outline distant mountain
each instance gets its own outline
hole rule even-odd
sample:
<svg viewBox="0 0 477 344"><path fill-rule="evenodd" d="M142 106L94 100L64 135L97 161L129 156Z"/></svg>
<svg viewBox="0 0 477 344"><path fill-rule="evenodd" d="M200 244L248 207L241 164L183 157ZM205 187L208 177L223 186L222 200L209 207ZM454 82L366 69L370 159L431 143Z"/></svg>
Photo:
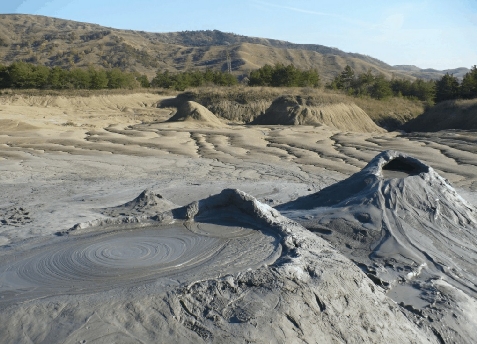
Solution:
<svg viewBox="0 0 477 344"><path fill-rule="evenodd" d="M412 65L394 65L393 68L400 71L406 72L411 75L417 77L424 79L436 79L440 78L444 74L448 73L453 75L459 79L462 79L466 73L471 69L463 67L452 69L441 70L431 69L422 69L416 66Z"/></svg>
<svg viewBox="0 0 477 344"><path fill-rule="evenodd" d="M152 33L141 31L115 29L93 24L72 21L42 16L11 14L2 14L0 18L0 63L7 64L20 60L50 66L72 67L101 66L107 68L118 67L124 70L143 73L151 77L159 70L176 71L207 68L227 70L228 58L234 74L243 75L266 64L293 64L301 69L317 68L323 80L328 81L342 71L348 63L358 74L370 70L384 74L388 77L394 76L412 79L416 77L427 78L438 78L447 71L424 70L402 66L391 66L379 60L366 55L344 52L339 49L316 44L296 44L278 40L245 36L213 30L164 33ZM466 68L459 68L459 73L465 74Z"/></svg>

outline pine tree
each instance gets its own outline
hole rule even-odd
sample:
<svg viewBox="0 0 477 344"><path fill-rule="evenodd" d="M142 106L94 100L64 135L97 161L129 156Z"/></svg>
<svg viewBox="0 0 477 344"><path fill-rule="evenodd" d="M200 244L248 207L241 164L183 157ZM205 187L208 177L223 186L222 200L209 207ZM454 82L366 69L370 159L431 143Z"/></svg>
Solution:
<svg viewBox="0 0 477 344"><path fill-rule="evenodd" d="M249 84L251 86L270 86L272 82L272 76L274 68L267 64L262 67L258 69L253 71L250 73Z"/></svg>
<svg viewBox="0 0 477 344"><path fill-rule="evenodd" d="M172 87L172 86L174 82L172 75L170 74L168 70L167 70L163 72L157 71L156 75L151 82L151 86L153 87L168 88Z"/></svg>
<svg viewBox="0 0 477 344"><path fill-rule="evenodd" d="M411 84L410 95L410 96L415 97L421 101L425 101L432 102L435 97L436 92L435 87L436 84L434 80L425 81L421 79L417 79Z"/></svg>
<svg viewBox="0 0 477 344"><path fill-rule="evenodd" d="M8 68L8 72L10 76L11 80L11 86L14 88L35 88L35 81L33 77L33 65L24 62L18 61L20 62L15 62L11 64Z"/></svg>
<svg viewBox="0 0 477 344"><path fill-rule="evenodd" d="M133 74L129 73L123 72L118 68L114 68L106 72L107 78L108 80L107 87L111 89L126 88L132 89L137 86L136 78Z"/></svg>
<svg viewBox="0 0 477 344"><path fill-rule="evenodd" d="M73 86L69 83L69 72L59 67L53 67L49 72L48 79L47 83L49 88L58 89L63 89L68 88Z"/></svg>
<svg viewBox="0 0 477 344"><path fill-rule="evenodd" d="M375 82L375 76L369 68L366 73L362 73L358 75L358 77L353 80L351 87L354 94L358 96L368 96L372 93L372 89Z"/></svg>
<svg viewBox="0 0 477 344"><path fill-rule="evenodd" d="M385 77L383 74L379 74L379 75L375 77L375 80L373 85L371 89L371 95L373 98L381 100L392 96L393 92L392 91L391 86L389 81L385 79Z"/></svg>
<svg viewBox="0 0 477 344"><path fill-rule="evenodd" d="M474 65L471 70L470 72L466 73L463 79L461 86L461 90L460 92L462 97L466 99L470 99L477 98L477 66L475 65Z"/></svg>
<svg viewBox="0 0 477 344"><path fill-rule="evenodd" d="M8 88L12 87L12 82L9 74L8 67L0 64L0 89L4 88Z"/></svg>
<svg viewBox="0 0 477 344"><path fill-rule="evenodd" d="M459 95L459 83L456 77L447 73L440 79L436 83L436 91L435 102L439 102L447 100L457 99Z"/></svg>
<svg viewBox="0 0 477 344"><path fill-rule="evenodd" d="M71 70L68 74L69 82L72 86L73 88L78 89L87 89L91 88L91 74L87 71L82 69L76 68Z"/></svg>
<svg viewBox="0 0 477 344"><path fill-rule="evenodd" d="M145 75L138 75L137 74L136 79L139 83L141 87L145 88L149 88L150 87L150 83L147 76Z"/></svg>
<svg viewBox="0 0 477 344"><path fill-rule="evenodd" d="M339 77L337 85L339 89L343 89L347 90L351 88L353 84L355 78L355 74L353 69L348 65L347 65L344 70L343 70L339 76Z"/></svg>

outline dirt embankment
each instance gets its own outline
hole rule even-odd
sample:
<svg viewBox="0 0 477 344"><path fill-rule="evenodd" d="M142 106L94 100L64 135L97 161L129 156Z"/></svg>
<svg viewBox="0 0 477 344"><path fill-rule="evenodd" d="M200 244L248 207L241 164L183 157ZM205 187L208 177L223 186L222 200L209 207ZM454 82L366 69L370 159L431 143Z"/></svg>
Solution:
<svg viewBox="0 0 477 344"><path fill-rule="evenodd" d="M308 99L298 96L283 96L276 99L263 115L257 117L253 124L286 125L324 125L344 131L361 132L384 132L384 129L378 127L363 110L353 103L334 103L326 104L315 101L309 98Z"/></svg>
<svg viewBox="0 0 477 344"><path fill-rule="evenodd" d="M159 107L171 107L177 109L176 114L169 121L183 121L193 118L202 122L216 122L217 117L233 122L239 123L265 125L310 125L319 126L324 125L337 130L356 132L385 132L382 128L378 127L360 107L339 95L329 98L295 95L278 95L271 93L259 100L247 93L238 93L234 99L230 99L230 95L225 94L212 96L208 95L202 95L190 92L179 95L175 98L162 101ZM192 116L193 112L201 115ZM194 108L190 108L192 103ZM201 111L198 111L199 106Z"/></svg>
<svg viewBox="0 0 477 344"><path fill-rule="evenodd" d="M170 110L157 109L157 103L167 96L150 93L138 93L120 94L101 92L93 94L77 95L65 94L46 94L35 90L34 94L20 93L0 94L0 131L6 132L40 128L62 128L68 130L75 128L102 128L115 124L134 124L140 122L163 121L170 117Z"/></svg>
<svg viewBox="0 0 477 344"><path fill-rule="evenodd" d="M413 132L417 131L424 132L432 132L450 129L477 130L477 99L471 100L458 100L442 102L427 110L421 115L403 125L402 129L408 132Z"/></svg>
<svg viewBox="0 0 477 344"><path fill-rule="evenodd" d="M207 89L203 89L191 91L180 94L174 99L165 100L160 103L160 107L167 107L178 108L188 101L193 101L202 105L218 117L227 121L239 123L250 123L258 116L264 113L271 104L274 99L281 95L280 90L268 90L264 91L260 89L228 89L230 88L218 89L215 88L211 90Z"/></svg>
<svg viewBox="0 0 477 344"><path fill-rule="evenodd" d="M330 116L338 122L343 120L343 113L351 114L352 120L356 121L355 114L365 112L366 132L368 132L370 127L368 117L379 127L389 131L397 130L405 123L423 113L425 107L423 102L402 98L391 98L384 100L377 100L365 97L361 98L352 97L341 93L321 89L303 88L240 87L225 88L206 88L193 89L178 95L176 100L165 106L176 107L175 102L193 101L201 104L221 119L231 122L249 124L257 121L259 117L270 111L273 102L284 96L291 98L295 97L294 104L309 107L311 115L305 121L313 125L324 124L321 122L331 123ZM344 126L335 124L331 128L338 128L343 130L356 131L355 127L351 129L349 123ZM321 119L320 110L325 118ZM319 119L312 120L311 116ZM373 128L371 132L377 131Z"/></svg>
<svg viewBox="0 0 477 344"><path fill-rule="evenodd" d="M0 105L24 106L39 107L60 108L68 110L118 110L127 112L129 109L136 108L155 107L160 98L156 95L148 93L111 94L102 94L99 92L96 94L91 94L86 96L66 95L32 94L5 94L0 97Z"/></svg>

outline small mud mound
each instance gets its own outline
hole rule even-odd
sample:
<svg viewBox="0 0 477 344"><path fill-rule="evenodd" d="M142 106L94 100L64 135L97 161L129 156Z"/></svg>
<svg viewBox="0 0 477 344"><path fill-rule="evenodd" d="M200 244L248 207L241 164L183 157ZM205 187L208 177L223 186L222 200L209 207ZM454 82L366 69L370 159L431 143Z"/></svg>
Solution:
<svg viewBox="0 0 477 344"><path fill-rule="evenodd" d="M375 157L364 169L348 178L317 193L277 207L285 215L297 221L311 231L328 240L353 261L378 285L388 290L388 295L407 309L413 309L438 332L444 329L460 335L454 338L458 342L477 341L476 332L470 329L477 324L474 320L473 312L467 312L459 300L469 298L475 304L477 296L477 269L474 262L477 257L477 211L457 194L451 185L430 167L420 161L405 154L393 151L386 151ZM437 315L431 315L430 304L438 310ZM464 319L457 322L451 314Z"/></svg>
<svg viewBox="0 0 477 344"><path fill-rule="evenodd" d="M148 215L153 215L161 213L177 207L178 206L166 199L162 195L152 192L151 190L145 189L139 196L133 200L122 205L116 207L106 208L100 209L100 213L105 215L112 216L125 216Z"/></svg>
<svg viewBox="0 0 477 344"><path fill-rule="evenodd" d="M263 115L257 117L252 124L269 125L325 125L342 131L365 132L384 132L384 130L378 127L363 110L354 104L337 103L333 104L317 104L298 96L283 96L276 99Z"/></svg>
<svg viewBox="0 0 477 344"><path fill-rule="evenodd" d="M167 121L170 122L187 122L192 123L199 124L203 126L214 127L223 127L225 124L218 119L213 113L206 108L200 104L193 101L183 100L185 101L177 101L175 105L177 109L176 113Z"/></svg>

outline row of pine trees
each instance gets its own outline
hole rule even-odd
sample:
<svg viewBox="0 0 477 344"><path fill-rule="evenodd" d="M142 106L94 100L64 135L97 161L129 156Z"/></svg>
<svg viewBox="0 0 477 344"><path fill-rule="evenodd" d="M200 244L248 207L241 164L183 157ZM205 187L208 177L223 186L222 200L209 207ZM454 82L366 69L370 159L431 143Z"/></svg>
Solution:
<svg viewBox="0 0 477 344"><path fill-rule="evenodd" d="M474 65L461 82L454 76L447 73L438 80L430 80L426 81L419 79L412 81L405 79L400 79L394 78L390 80L386 79L384 75L380 74L374 74L370 71L356 75L352 68L348 66L327 85L328 88L342 90L351 95L358 96L369 96L376 99L384 99L393 96L402 96L413 99L430 102L439 102L447 100L462 99L472 99L477 98L477 66Z"/></svg>
<svg viewBox="0 0 477 344"><path fill-rule="evenodd" d="M84 69L77 68L69 70L58 67L49 68L45 66L32 64L24 62L15 62L8 66L0 65L0 88L29 89L102 89L135 88L149 83L146 76L135 73L130 73L124 72L117 68L108 70L92 68Z"/></svg>
<svg viewBox="0 0 477 344"><path fill-rule="evenodd" d="M108 89L147 87L156 87L167 88L181 91L187 88L207 85L230 86L238 84L238 79L230 73L209 70L203 71L188 71L176 73L171 73L167 71L158 71L155 77L150 81L147 76L136 73L124 72L117 68L107 70L90 67L86 69L77 68L68 70L57 67L52 68L23 62L15 62L8 66L0 65L0 88L33 89ZM364 73L356 74L350 66L346 66L344 70L325 86L330 89L341 90L350 95L361 97L371 97L377 99L385 99L392 96L409 98L429 102L438 102L455 99L470 99L477 98L477 66L473 66L460 82L454 75L446 74L438 80L427 80L417 79L413 81L406 79L393 78L389 80L382 74L377 74L369 70ZM251 72L248 77L248 86L291 87L320 87L320 78L317 69L301 70L292 65L275 64L264 66Z"/></svg>

